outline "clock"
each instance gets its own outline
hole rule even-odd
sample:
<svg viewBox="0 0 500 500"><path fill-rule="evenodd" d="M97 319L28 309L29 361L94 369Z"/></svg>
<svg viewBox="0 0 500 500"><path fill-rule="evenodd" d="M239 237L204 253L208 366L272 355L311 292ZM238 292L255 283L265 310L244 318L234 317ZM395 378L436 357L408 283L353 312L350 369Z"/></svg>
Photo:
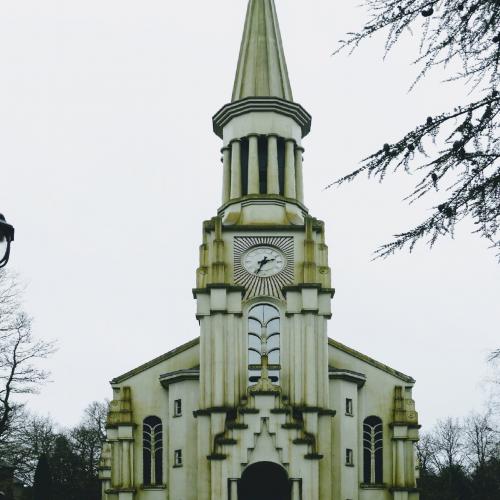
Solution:
<svg viewBox="0 0 500 500"><path fill-rule="evenodd" d="M257 296L269 296L284 299L282 290L284 286L293 284L294 278L294 237L234 237L234 276L235 284L243 286L245 290L245 299Z"/></svg>
<svg viewBox="0 0 500 500"><path fill-rule="evenodd" d="M282 271L286 265L286 257L278 248L266 245L260 245L250 249L243 255L242 264L245 270L249 273L255 276L264 278L272 276Z"/></svg>

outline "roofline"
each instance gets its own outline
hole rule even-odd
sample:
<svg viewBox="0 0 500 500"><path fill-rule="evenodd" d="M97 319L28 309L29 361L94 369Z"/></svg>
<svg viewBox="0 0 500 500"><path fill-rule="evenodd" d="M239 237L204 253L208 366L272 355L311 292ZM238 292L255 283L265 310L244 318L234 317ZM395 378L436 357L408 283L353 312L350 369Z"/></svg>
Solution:
<svg viewBox="0 0 500 500"><path fill-rule="evenodd" d="M336 348L381 370L394 376L407 383L413 384L416 382L414 378L390 367L339 342L329 338L327 343L331 346ZM146 363L111 380L110 385L118 384L134 376L195 346L199 344L200 338L198 337L156 358Z"/></svg>
<svg viewBox="0 0 500 500"><path fill-rule="evenodd" d="M378 361L355 350L339 342L329 338L328 341L329 345L338 349L348 354L365 362L370 365L375 367L400 379L407 383L412 384L416 383L415 379Z"/></svg>
<svg viewBox="0 0 500 500"><path fill-rule="evenodd" d="M111 380L109 384L119 384L128 379L148 369L157 365L162 362L167 360L199 344L200 338L198 337L164 354L134 369Z"/></svg>

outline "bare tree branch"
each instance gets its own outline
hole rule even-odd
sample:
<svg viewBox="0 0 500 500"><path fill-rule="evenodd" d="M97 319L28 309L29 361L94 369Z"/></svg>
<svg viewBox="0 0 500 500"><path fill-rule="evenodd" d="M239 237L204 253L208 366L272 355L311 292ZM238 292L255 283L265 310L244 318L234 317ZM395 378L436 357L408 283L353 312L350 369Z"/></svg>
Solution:
<svg viewBox="0 0 500 500"><path fill-rule="evenodd" d="M32 319L21 310L21 296L23 290L15 279L2 270L0 274L0 438L9 431L12 418L22 405L14 396L36 392L40 385L48 379L48 372L38 367L36 362L50 356L55 351L55 343L36 339L31 332Z"/></svg>

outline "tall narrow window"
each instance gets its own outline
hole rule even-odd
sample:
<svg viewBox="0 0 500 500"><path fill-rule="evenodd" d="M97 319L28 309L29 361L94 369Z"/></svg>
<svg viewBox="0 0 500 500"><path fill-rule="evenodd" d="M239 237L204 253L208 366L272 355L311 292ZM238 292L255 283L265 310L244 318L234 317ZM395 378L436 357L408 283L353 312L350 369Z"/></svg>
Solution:
<svg viewBox="0 0 500 500"><path fill-rule="evenodd" d="M177 399L175 400L174 401L174 417L178 417L182 416L182 401L181 399Z"/></svg>
<svg viewBox="0 0 500 500"><path fill-rule="evenodd" d="M353 400L349 398L346 398L345 411L346 415L351 416L353 416Z"/></svg>
<svg viewBox="0 0 500 500"><path fill-rule="evenodd" d="M182 450L175 450L174 453L174 466L177 467L181 467L183 464L183 459Z"/></svg>
<svg viewBox="0 0 500 500"><path fill-rule="evenodd" d="M346 465L350 466L354 465L354 459L353 450L351 449L346 449L346 454L345 461Z"/></svg>
<svg viewBox="0 0 500 500"><path fill-rule="evenodd" d="M250 310L248 322L248 335L249 381L251 385L255 384L260 378L262 370L262 356L267 353L268 359L269 378L274 382L279 382L280 358L280 317L278 309L268 304L262 304L256 306Z"/></svg>
<svg viewBox="0 0 500 500"><path fill-rule="evenodd" d="M162 458L163 452L163 439L162 422L158 417L150 416L143 420L143 481L144 485L161 485L163 481L163 462Z"/></svg>
<svg viewBox="0 0 500 500"><path fill-rule="evenodd" d="M267 194L267 159L268 155L267 150L267 137L262 135L258 139L258 148L259 164L260 194Z"/></svg>
<svg viewBox="0 0 500 500"><path fill-rule="evenodd" d="M284 195L285 187L285 140L281 136L278 140L278 161L279 177L280 195Z"/></svg>
<svg viewBox="0 0 500 500"><path fill-rule="evenodd" d="M373 416L365 418L363 426L364 472L364 483L369 484L383 484L383 426L382 421L379 417Z"/></svg>
<svg viewBox="0 0 500 500"><path fill-rule="evenodd" d="M249 141L248 137L245 137L240 140L241 154L241 181L242 183L241 188L241 192L244 197L248 194L248 175L249 153Z"/></svg>

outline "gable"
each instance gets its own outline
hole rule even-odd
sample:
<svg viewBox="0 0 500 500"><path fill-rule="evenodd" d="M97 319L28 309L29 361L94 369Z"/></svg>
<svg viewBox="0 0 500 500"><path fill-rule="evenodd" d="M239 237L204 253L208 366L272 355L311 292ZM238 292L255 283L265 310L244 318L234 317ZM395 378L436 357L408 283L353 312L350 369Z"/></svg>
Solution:
<svg viewBox="0 0 500 500"><path fill-rule="evenodd" d="M348 356L388 374L408 384L415 384L415 379L376 360L339 342L329 338L328 340L330 353L329 352L330 364L331 365L336 368L348 368L345 366L336 366L335 359L332 363L332 357L335 358L334 350L336 350Z"/></svg>
<svg viewBox="0 0 500 500"><path fill-rule="evenodd" d="M110 383L113 384L119 384L141 373L184 353L198 346L200 339L198 337L172 350L125 373L113 379ZM199 363L199 358L197 358L196 367ZM189 366L188 368L193 368L196 366Z"/></svg>

